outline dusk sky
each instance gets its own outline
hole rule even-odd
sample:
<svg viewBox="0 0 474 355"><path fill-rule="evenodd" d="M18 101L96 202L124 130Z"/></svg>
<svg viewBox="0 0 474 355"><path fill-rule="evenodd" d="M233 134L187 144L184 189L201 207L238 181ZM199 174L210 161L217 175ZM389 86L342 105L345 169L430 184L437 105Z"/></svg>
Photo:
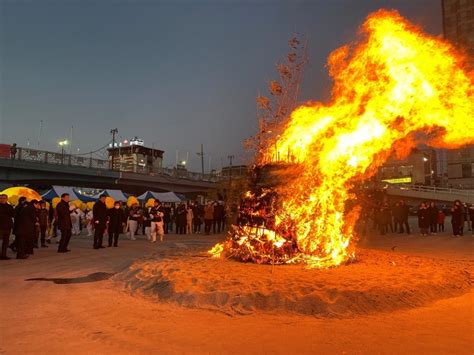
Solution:
<svg viewBox="0 0 474 355"><path fill-rule="evenodd" d="M191 170L199 170L200 161L196 153L203 142L206 155L210 155L212 167L219 169L230 153L236 156L235 164L244 163L242 141L256 132L255 97L258 92L265 93L268 81L277 77L274 67L276 61L287 53L287 42L293 32L305 33L308 39L309 63L305 71L301 100L327 100L331 85L325 67L326 58L331 51L354 38L358 27L369 13L380 8L393 8L432 34L441 35L441 0L417 0L381 1L374 0L278 1L127 1L103 0L99 1L51 0L24 1L0 0L0 86L0 143L10 143L37 148L50 150L58 151L57 143L60 139L69 138L74 125L73 150L84 153L104 145L111 139L110 129L118 127L120 139L137 136L145 140L146 145L165 150L165 167L174 164L177 149L182 160L188 151ZM41 119L44 127L40 138L39 133ZM206 171L210 161L206 157Z"/></svg>

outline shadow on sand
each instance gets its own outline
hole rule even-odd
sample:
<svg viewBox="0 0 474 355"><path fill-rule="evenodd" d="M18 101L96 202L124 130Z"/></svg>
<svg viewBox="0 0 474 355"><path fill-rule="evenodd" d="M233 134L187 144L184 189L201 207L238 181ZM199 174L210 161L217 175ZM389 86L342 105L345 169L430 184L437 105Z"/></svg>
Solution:
<svg viewBox="0 0 474 355"><path fill-rule="evenodd" d="M26 281L48 281L52 282L56 284L70 284L85 283L96 282L106 280L112 277L116 273L96 272L86 276L71 278L32 278L24 280Z"/></svg>

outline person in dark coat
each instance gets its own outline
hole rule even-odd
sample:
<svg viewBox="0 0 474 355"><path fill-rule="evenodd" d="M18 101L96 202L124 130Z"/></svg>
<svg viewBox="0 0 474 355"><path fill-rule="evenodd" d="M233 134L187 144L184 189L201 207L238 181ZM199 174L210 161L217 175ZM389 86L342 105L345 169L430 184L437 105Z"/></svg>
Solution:
<svg viewBox="0 0 474 355"><path fill-rule="evenodd" d="M14 143L10 146L10 157L13 161L16 157L17 151L17 145L18 144Z"/></svg>
<svg viewBox="0 0 474 355"><path fill-rule="evenodd" d="M9 240L13 225L14 212L14 208L8 203L8 196L5 194L0 194L0 237L2 240L2 248L0 258L0 260L7 260L11 259L7 256L7 251L9 244Z"/></svg>
<svg viewBox="0 0 474 355"><path fill-rule="evenodd" d="M58 253L64 253L69 252L68 245L71 238L72 231L72 227L71 214L69 203L70 198L69 194L65 193L61 195L61 201L57 204L56 208L57 220L57 226L60 231L61 235L58 249Z"/></svg>
<svg viewBox="0 0 474 355"><path fill-rule="evenodd" d="M37 243L39 236L39 214L40 204L38 200L32 200L30 204L31 205L33 205L35 214L35 225L34 234L30 236L29 237L26 241L26 253L30 255L34 255L34 248L38 248L38 244Z"/></svg>
<svg viewBox="0 0 474 355"><path fill-rule="evenodd" d="M46 207L46 202L44 201L40 201L40 209L36 212L38 212L39 226L40 237L41 247L43 248L47 248L46 241L46 232L48 228L49 224L49 212Z"/></svg>
<svg viewBox="0 0 474 355"><path fill-rule="evenodd" d="M428 207L430 218L430 233L436 235L437 229L437 225L438 209L436 206L435 202L431 202L429 208Z"/></svg>
<svg viewBox="0 0 474 355"><path fill-rule="evenodd" d="M221 231L221 222L223 218L224 214L224 206L218 202L216 202L214 206L213 217L213 232L214 234L222 232Z"/></svg>
<svg viewBox="0 0 474 355"><path fill-rule="evenodd" d="M385 226L385 229L388 234L389 230L389 226L390 227L390 231L393 233L392 213L392 211L388 202L384 202L382 208L382 219Z"/></svg>
<svg viewBox="0 0 474 355"><path fill-rule="evenodd" d="M17 219L22 208L26 206L27 204L26 197L20 197L17 205L14 209L14 216L13 233L15 236L15 240L11 243L9 247L13 252L17 252L16 241L16 231L18 226Z"/></svg>
<svg viewBox="0 0 474 355"><path fill-rule="evenodd" d="M120 201L114 202L114 208L108 210L108 247L112 247L112 242L114 247L118 247L118 242L119 236L123 231L124 227L126 224L126 219L125 214L121 207Z"/></svg>
<svg viewBox="0 0 474 355"><path fill-rule="evenodd" d="M103 235L107 226L108 217L107 208L105 202L107 196L103 194L100 196L98 201L94 204L93 211L93 218L95 231L94 236L94 246L93 244L94 249L105 248L103 245Z"/></svg>
<svg viewBox="0 0 474 355"><path fill-rule="evenodd" d="M163 216L164 228L164 234L168 234L172 228L172 220L171 216L172 212L171 208L169 205L165 205L163 209L164 217Z"/></svg>
<svg viewBox="0 0 474 355"><path fill-rule="evenodd" d="M474 232L474 204L471 204L468 210L469 217L470 221L470 230Z"/></svg>
<svg viewBox="0 0 474 355"><path fill-rule="evenodd" d="M391 212L388 203L383 202L380 206L378 211L377 212L376 217L378 221L377 223L379 227L379 231L381 235L385 235L388 231L389 225L391 225Z"/></svg>
<svg viewBox="0 0 474 355"><path fill-rule="evenodd" d="M193 206L193 217L194 215L193 222L193 233L198 234L196 233L201 233L201 229L203 214L203 210L196 200L196 202Z"/></svg>
<svg viewBox="0 0 474 355"><path fill-rule="evenodd" d="M464 230L464 225L467 220L468 220L467 211L467 205L460 202L459 201L460 205L461 213L461 218L459 231L460 231L459 235L462 236L463 236Z"/></svg>
<svg viewBox="0 0 474 355"><path fill-rule="evenodd" d="M17 255L17 259L26 259L28 256L33 254L33 247L36 225L37 227L37 222L35 208L35 202L37 203L37 201L32 201L31 203L25 205L20 209L15 221L16 225L16 239Z"/></svg>
<svg viewBox="0 0 474 355"><path fill-rule="evenodd" d="M187 224L186 216L187 212L184 203L181 203L177 208L177 230L178 234L186 234L186 222Z"/></svg>
<svg viewBox="0 0 474 355"><path fill-rule="evenodd" d="M420 207L418 211L418 225L420 229L422 236L426 236L429 234L430 220L430 213L429 208L426 203L421 203Z"/></svg>
<svg viewBox="0 0 474 355"><path fill-rule="evenodd" d="M393 215L394 231L399 233L403 233L402 230L403 230L403 226L401 222L401 211L400 204L398 201L393 208L392 215Z"/></svg>
<svg viewBox="0 0 474 355"><path fill-rule="evenodd" d="M455 203L451 209L451 221L453 233L453 236L458 236L462 235L462 226L464 223L464 210L460 201L457 200L453 202Z"/></svg>
<svg viewBox="0 0 474 355"><path fill-rule="evenodd" d="M406 231L407 234L410 234L410 227L408 222L409 216L409 206L406 204L404 200L400 200L399 204L400 212L400 232L403 233ZM405 230L404 229L405 226Z"/></svg>

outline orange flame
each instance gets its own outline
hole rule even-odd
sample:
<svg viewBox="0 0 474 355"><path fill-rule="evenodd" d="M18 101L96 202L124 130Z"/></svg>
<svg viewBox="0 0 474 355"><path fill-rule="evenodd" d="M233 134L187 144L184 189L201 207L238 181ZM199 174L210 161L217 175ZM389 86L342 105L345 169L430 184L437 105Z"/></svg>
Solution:
<svg viewBox="0 0 474 355"><path fill-rule="evenodd" d="M264 164L285 158L287 162L296 164L298 171L295 178L277 189L282 205L276 216L276 227L294 226L301 259L311 267L327 267L339 265L352 257L355 239L354 226L359 214L359 208L346 209L347 202L356 198L350 191L356 183L370 178L392 153L401 158L406 157L417 144L422 143L435 147L453 147L474 143L474 74L464 69L465 59L446 41L425 34L394 11L381 10L368 16L361 28L360 38L354 43L335 50L328 59L329 72L334 81L331 103L309 103L296 109L273 141L268 142L258 164ZM220 255L224 248L216 248L215 255Z"/></svg>
<svg viewBox="0 0 474 355"><path fill-rule="evenodd" d="M349 258L348 248L353 236L353 227L358 216L357 210L345 214L345 202L355 197L349 192L354 182L366 179L374 174L377 168L393 153L402 159L420 142L436 147L452 147L474 142L474 76L463 69L463 58L445 41L427 35L404 19L395 11L381 10L370 15L361 28L362 38L354 44L337 49L330 56L328 62L330 74L335 80L330 104L311 103L298 108L293 112L282 133L275 142L270 143L261 163L272 161L280 155L303 166L302 173L293 181L277 190L283 199L283 207L278 219L282 224L295 220L298 248L310 257L312 266L322 267L338 265Z"/></svg>

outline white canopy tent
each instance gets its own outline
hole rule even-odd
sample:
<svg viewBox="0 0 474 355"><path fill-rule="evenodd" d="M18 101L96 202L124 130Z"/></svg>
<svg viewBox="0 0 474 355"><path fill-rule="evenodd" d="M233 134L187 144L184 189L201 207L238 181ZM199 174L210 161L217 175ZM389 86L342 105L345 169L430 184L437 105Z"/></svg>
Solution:
<svg viewBox="0 0 474 355"><path fill-rule="evenodd" d="M60 186L54 185L51 190L44 194L42 196L43 199L47 199L49 200L55 197L61 197L62 193L66 193L70 195L70 200L76 200L81 199L77 195L72 187L64 186Z"/></svg>
<svg viewBox="0 0 474 355"><path fill-rule="evenodd" d="M116 201L127 201L128 197L120 190L107 189L94 196L94 198L98 199L100 196L100 195L104 194L110 197Z"/></svg>
<svg viewBox="0 0 474 355"><path fill-rule="evenodd" d="M173 192L165 192L159 193L151 191L148 191L143 194L137 197L137 199L141 201L145 201L151 198L153 198L160 201L160 202L167 203L172 203L181 202L182 200Z"/></svg>

